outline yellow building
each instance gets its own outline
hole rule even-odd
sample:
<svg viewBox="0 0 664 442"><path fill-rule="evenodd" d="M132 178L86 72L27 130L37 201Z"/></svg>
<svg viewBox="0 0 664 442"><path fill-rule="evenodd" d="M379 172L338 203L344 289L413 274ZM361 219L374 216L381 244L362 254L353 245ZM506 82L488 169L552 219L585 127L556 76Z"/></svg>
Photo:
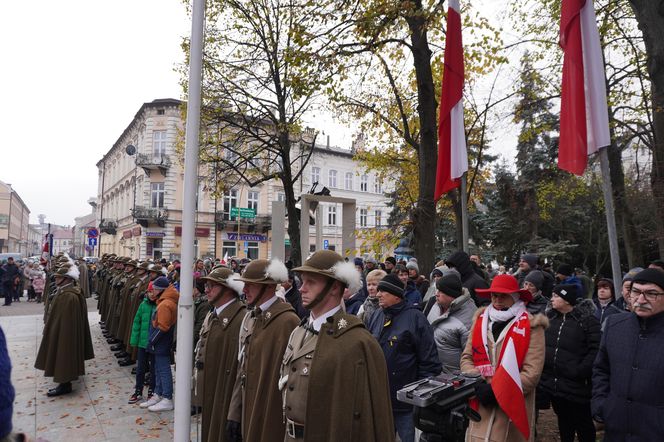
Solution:
<svg viewBox="0 0 664 442"><path fill-rule="evenodd" d="M12 189L11 185L0 181L0 253L19 253L26 257L29 255L29 227L28 229L30 211L17 193Z"/></svg>

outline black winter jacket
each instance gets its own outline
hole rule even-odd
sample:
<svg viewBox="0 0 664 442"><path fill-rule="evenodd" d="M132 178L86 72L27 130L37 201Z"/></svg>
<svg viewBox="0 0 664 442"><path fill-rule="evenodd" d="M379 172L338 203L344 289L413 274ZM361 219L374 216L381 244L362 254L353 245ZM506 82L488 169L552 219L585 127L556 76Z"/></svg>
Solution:
<svg viewBox="0 0 664 442"><path fill-rule="evenodd" d="M461 275L462 286L468 289L473 299L478 307L490 304L490 299L478 298L475 292L475 289L485 289L489 288L489 284L480 276L474 271L473 267L468 254L462 251L458 251L449 256L445 261L448 266L456 269Z"/></svg>
<svg viewBox="0 0 664 442"><path fill-rule="evenodd" d="M378 341L385 355L388 371L392 408L396 412L409 412L413 406L396 400L396 392L404 386L418 380L438 375L442 370L432 329L423 313L417 308L403 301L386 309L379 309L372 315L369 325L369 330Z"/></svg>
<svg viewBox="0 0 664 442"><path fill-rule="evenodd" d="M545 362L540 384L541 388L550 395L581 403L590 401L592 392L591 381L593 363L598 352L601 334L599 322L594 316L594 306L590 300L584 300L575 306L572 312L563 314L553 308L548 312L549 326L545 333L546 345Z"/></svg>
<svg viewBox="0 0 664 442"><path fill-rule="evenodd" d="M605 422L605 442L619 441L640 442L662 441L664 435L664 350L664 312L647 319L640 319L635 313L626 313L618 315L612 315L607 318L598 354L594 364L593 377L592 414Z"/></svg>

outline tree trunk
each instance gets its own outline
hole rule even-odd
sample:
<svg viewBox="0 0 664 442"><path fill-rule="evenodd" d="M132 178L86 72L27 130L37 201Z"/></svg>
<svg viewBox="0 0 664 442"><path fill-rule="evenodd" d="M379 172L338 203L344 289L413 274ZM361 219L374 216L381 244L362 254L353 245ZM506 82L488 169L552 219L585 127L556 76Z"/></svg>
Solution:
<svg viewBox="0 0 664 442"><path fill-rule="evenodd" d="M289 167L285 166L290 164L290 134L287 132L281 132L279 136L279 140L282 152L281 159L284 166L280 176L284 188L285 198L285 205L288 222L288 227L287 229L290 241L291 252L290 257L293 267L300 266L302 262L301 249L300 226L301 220L298 216L296 205L296 200L294 194L294 185L292 173ZM302 217L308 225L310 215L302 213Z"/></svg>
<svg viewBox="0 0 664 442"><path fill-rule="evenodd" d="M647 57L647 67L651 82L651 93L652 97L654 140L652 155L651 185L655 204L655 214L657 221L657 238L659 249L659 256L664 257L664 199L664 0L630 0L633 9L640 29L643 35Z"/></svg>
<svg viewBox="0 0 664 442"><path fill-rule="evenodd" d="M429 48L425 21L422 15L421 6L406 18L410 29L414 68L416 76L418 97L418 113L420 124L420 138L418 155L419 167L419 195L416 207L413 211L413 217L414 247L421 273L426 275L433 269L435 254L435 225L436 209L433 195L435 186L437 159L437 106L431 64L431 52Z"/></svg>
<svg viewBox="0 0 664 442"><path fill-rule="evenodd" d="M618 230L622 233L623 242L629 269L633 268L638 265L643 265L643 250L633 220L632 213L627 205L624 178L624 172L622 166L622 148L616 145L615 140L608 148L608 154L611 184L612 184L616 221ZM614 140L613 133L611 139Z"/></svg>

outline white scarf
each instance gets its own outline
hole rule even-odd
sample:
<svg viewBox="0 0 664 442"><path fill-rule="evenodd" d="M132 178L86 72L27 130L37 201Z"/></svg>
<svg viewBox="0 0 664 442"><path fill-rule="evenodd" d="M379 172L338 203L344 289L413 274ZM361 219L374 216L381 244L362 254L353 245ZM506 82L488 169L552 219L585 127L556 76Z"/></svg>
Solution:
<svg viewBox="0 0 664 442"><path fill-rule="evenodd" d="M521 315L526 309L525 303L521 300L517 300L508 310L503 311L495 309L491 303L486 310L491 324L495 322L506 322L516 317L520 317Z"/></svg>

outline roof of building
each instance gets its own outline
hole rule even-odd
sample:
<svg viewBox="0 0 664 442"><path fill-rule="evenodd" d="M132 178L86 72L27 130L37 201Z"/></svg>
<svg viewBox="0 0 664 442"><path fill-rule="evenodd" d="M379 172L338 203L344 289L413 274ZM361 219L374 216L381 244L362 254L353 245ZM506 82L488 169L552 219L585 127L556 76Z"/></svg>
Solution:
<svg viewBox="0 0 664 442"><path fill-rule="evenodd" d="M156 99L150 102L143 103L143 104L137 112L132 120L108 152L96 163L97 168L122 142L127 134L131 131L140 116L146 109L153 108L161 108L171 106L179 107L184 102L180 100L171 98L164 98L160 99Z"/></svg>

